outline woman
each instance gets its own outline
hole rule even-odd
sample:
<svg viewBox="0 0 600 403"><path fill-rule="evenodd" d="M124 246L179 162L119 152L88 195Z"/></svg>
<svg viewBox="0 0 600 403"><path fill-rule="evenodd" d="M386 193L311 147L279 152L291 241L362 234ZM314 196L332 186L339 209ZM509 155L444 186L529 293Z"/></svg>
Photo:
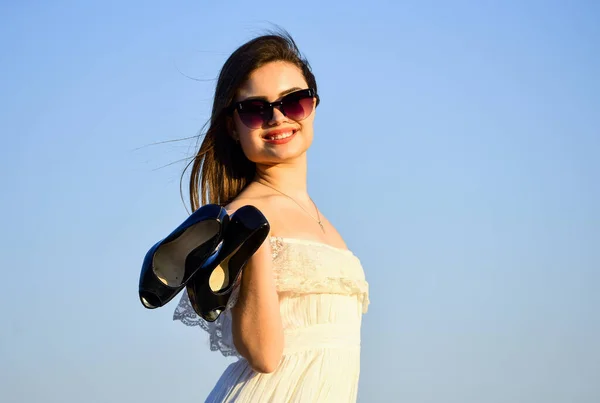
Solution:
<svg viewBox="0 0 600 403"><path fill-rule="evenodd" d="M217 83L210 125L193 163L190 182L191 204L193 211L208 203L223 205L230 214L245 205L253 205L263 213L270 223L271 233L246 266L228 307L215 322L208 323L195 315L185 291L175 312L174 319L202 327L210 333L211 348L227 356L235 355L240 359L228 367L208 397L207 402L351 402L356 400L359 375L361 318L368 305L368 287L360 262L347 248L342 238L313 202L307 191L307 152L313 140L313 124L318 103L317 84L307 61L302 58L292 38L286 34L260 36L238 48L224 64Z"/></svg>

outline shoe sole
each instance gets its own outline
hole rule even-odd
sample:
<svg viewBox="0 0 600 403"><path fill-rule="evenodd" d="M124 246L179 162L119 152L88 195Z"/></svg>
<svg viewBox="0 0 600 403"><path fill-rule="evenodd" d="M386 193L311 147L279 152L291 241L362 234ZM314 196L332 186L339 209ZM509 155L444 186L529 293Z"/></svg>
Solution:
<svg viewBox="0 0 600 403"><path fill-rule="evenodd" d="M209 278L209 287L213 293L217 294L221 292L228 287L229 287L230 283L231 273L229 267L229 263L232 257L237 254L242 245L239 245L236 249L227 256L212 272Z"/></svg>

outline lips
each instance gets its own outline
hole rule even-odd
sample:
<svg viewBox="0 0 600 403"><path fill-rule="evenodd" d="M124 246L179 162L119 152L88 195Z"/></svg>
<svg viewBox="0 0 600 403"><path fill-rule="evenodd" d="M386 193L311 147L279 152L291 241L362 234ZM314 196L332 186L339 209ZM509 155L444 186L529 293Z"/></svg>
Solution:
<svg viewBox="0 0 600 403"><path fill-rule="evenodd" d="M271 140L279 140L284 139L290 137L294 134L295 134L295 130L289 130L289 131L277 133L269 133L263 137L264 139Z"/></svg>
<svg viewBox="0 0 600 403"><path fill-rule="evenodd" d="M269 143L276 144L282 144L286 143L292 139L298 130L289 128L290 129L279 129L270 131L264 134L262 137L264 141Z"/></svg>

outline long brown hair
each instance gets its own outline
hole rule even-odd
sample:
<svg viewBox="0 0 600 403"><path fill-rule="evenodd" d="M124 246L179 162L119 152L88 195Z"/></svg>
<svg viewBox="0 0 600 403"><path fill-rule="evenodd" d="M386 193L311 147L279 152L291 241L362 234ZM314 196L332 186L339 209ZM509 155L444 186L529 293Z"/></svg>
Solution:
<svg viewBox="0 0 600 403"><path fill-rule="evenodd" d="M283 30L252 39L235 50L226 61L220 72L215 91L210 123L194 159L190 163L192 167L189 184L190 204L193 212L202 205L215 203L224 206L230 203L254 178L256 170L255 164L246 158L240 145L230 135L228 125L226 108L233 102L236 92L253 71L270 62L279 61L288 62L300 68L309 87L317 90L316 80L307 61L301 54L292 36Z"/></svg>

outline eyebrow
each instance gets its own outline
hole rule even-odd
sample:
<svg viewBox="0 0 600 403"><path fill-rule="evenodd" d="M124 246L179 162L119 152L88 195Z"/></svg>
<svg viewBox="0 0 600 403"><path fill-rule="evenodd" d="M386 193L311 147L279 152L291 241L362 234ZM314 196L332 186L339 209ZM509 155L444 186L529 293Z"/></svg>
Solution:
<svg viewBox="0 0 600 403"><path fill-rule="evenodd" d="M298 87L292 87L280 93L279 94L279 98L280 98L290 93L300 90L302 90L302 88ZM237 102L240 102L252 100L261 100L268 101L268 98L265 96L253 96L245 98Z"/></svg>

